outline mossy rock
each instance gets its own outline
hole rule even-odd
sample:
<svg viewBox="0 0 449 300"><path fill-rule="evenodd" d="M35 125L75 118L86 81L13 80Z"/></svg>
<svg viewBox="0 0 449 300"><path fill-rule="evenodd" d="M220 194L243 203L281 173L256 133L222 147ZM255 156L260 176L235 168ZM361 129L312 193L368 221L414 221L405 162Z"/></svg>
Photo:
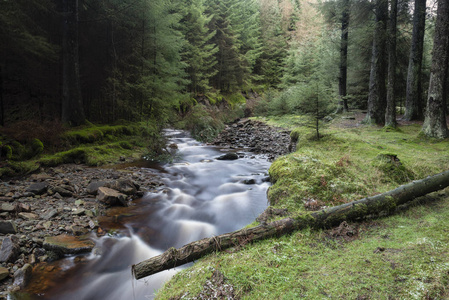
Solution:
<svg viewBox="0 0 449 300"><path fill-rule="evenodd" d="M32 157L36 156L40 154L44 151L44 145L40 140L36 138L31 143L31 151Z"/></svg>
<svg viewBox="0 0 449 300"><path fill-rule="evenodd" d="M13 153L11 146L7 145L3 145L1 149L1 157L7 159L5 160L10 160L12 159Z"/></svg>
<svg viewBox="0 0 449 300"><path fill-rule="evenodd" d="M119 143L120 147L124 149L130 150L132 149L132 145L130 143L126 141L123 141Z"/></svg>

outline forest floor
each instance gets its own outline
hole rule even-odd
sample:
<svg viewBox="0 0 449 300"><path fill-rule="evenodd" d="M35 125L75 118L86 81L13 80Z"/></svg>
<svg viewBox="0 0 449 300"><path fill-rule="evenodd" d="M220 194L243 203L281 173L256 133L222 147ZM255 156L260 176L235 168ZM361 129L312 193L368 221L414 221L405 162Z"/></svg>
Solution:
<svg viewBox="0 0 449 300"><path fill-rule="evenodd" d="M399 207L393 215L371 216L357 223L342 223L339 227L322 230L302 230L292 234L252 244L242 245L226 252L217 252L195 263L193 267L180 272L159 291L157 299L207 299L216 295L218 299L442 299L449 297L449 235L447 231L449 223L449 190L447 189L417 199L407 206ZM386 130L380 127L362 125L363 113L354 112L335 118L326 124L320 124L322 136L319 141L314 136L314 129L304 126L304 116L289 116L267 119L257 118L271 125L290 130L299 137L296 152L279 157L272 165L269 172L274 182L268 193L271 205L276 208L286 208L292 214L340 204L387 191L407 182L449 169L449 141L428 139L420 135L420 122L400 122L398 130Z"/></svg>

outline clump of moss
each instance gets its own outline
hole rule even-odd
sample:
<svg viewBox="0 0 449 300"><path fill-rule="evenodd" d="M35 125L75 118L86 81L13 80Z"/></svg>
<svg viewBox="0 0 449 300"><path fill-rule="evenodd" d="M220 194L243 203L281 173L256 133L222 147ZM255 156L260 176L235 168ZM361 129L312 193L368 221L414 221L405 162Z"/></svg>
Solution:
<svg viewBox="0 0 449 300"><path fill-rule="evenodd" d="M377 155L373 162L373 165L384 174L383 180L386 182L391 181L398 184L402 184L409 181L410 181L416 178L413 172L405 167L396 154L390 153L381 153Z"/></svg>
<svg viewBox="0 0 449 300"><path fill-rule="evenodd" d="M127 141L123 141L119 142L120 147L124 149L130 150L132 149L132 145Z"/></svg>
<svg viewBox="0 0 449 300"><path fill-rule="evenodd" d="M87 154L85 149L80 148L76 148L74 149L57 153L53 155L43 158L38 161L42 166L49 167L58 166L56 165L67 163L85 163L87 160Z"/></svg>
<svg viewBox="0 0 449 300"><path fill-rule="evenodd" d="M31 143L30 147L31 149L31 157L37 156L37 155L41 154L44 150L44 145L39 139L35 138Z"/></svg>

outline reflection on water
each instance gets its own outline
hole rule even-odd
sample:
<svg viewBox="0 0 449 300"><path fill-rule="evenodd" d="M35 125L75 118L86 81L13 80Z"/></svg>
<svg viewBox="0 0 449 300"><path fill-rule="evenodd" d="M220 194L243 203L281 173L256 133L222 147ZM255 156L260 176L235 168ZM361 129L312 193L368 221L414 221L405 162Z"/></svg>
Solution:
<svg viewBox="0 0 449 300"><path fill-rule="evenodd" d="M227 161L213 159L223 154L219 149L199 143L179 131L167 130L170 142L178 145L180 159L172 164L166 165L161 173L165 186L159 193L149 193L128 208L116 208L109 211L110 216L100 220L103 227L116 228L118 235L111 237L94 238L96 247L92 254L76 258L72 257L53 264L38 267L29 290L38 299L72 299L76 300L101 299L116 300L129 299L152 299L155 291L180 269L165 271L138 281L132 280L131 265L161 253L170 247L180 247L187 243L200 239L236 230L252 222L267 206L266 192L268 185L264 179L270 163L262 157L250 158L243 154L239 160Z"/></svg>

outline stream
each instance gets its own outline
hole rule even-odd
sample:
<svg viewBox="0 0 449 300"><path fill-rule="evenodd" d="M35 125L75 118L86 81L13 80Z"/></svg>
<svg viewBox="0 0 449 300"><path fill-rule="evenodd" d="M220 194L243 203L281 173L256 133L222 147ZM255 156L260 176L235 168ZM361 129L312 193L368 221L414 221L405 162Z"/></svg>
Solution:
<svg viewBox="0 0 449 300"><path fill-rule="evenodd" d="M217 160L224 152L218 148L200 143L191 138L183 131L167 130L166 134L169 139L169 144L175 143L178 147L175 162L158 167L158 172L164 183L163 189L156 193L149 193L126 208L112 208L106 217L99 221L103 224L108 224L108 228L113 228L113 233L100 238L92 237L97 246L89 255L68 257L44 268L41 278L34 283L35 286L46 286L45 290L29 289L35 299L94 300L153 299L155 291L165 282L185 266L162 272L137 281L132 278L131 269L132 265L156 255L171 247L180 247L190 242L206 237L210 237L239 229L254 221L257 216L262 213L267 206L266 192L268 188L267 173L270 163L265 157L243 152L237 152L240 158L235 160Z"/></svg>

